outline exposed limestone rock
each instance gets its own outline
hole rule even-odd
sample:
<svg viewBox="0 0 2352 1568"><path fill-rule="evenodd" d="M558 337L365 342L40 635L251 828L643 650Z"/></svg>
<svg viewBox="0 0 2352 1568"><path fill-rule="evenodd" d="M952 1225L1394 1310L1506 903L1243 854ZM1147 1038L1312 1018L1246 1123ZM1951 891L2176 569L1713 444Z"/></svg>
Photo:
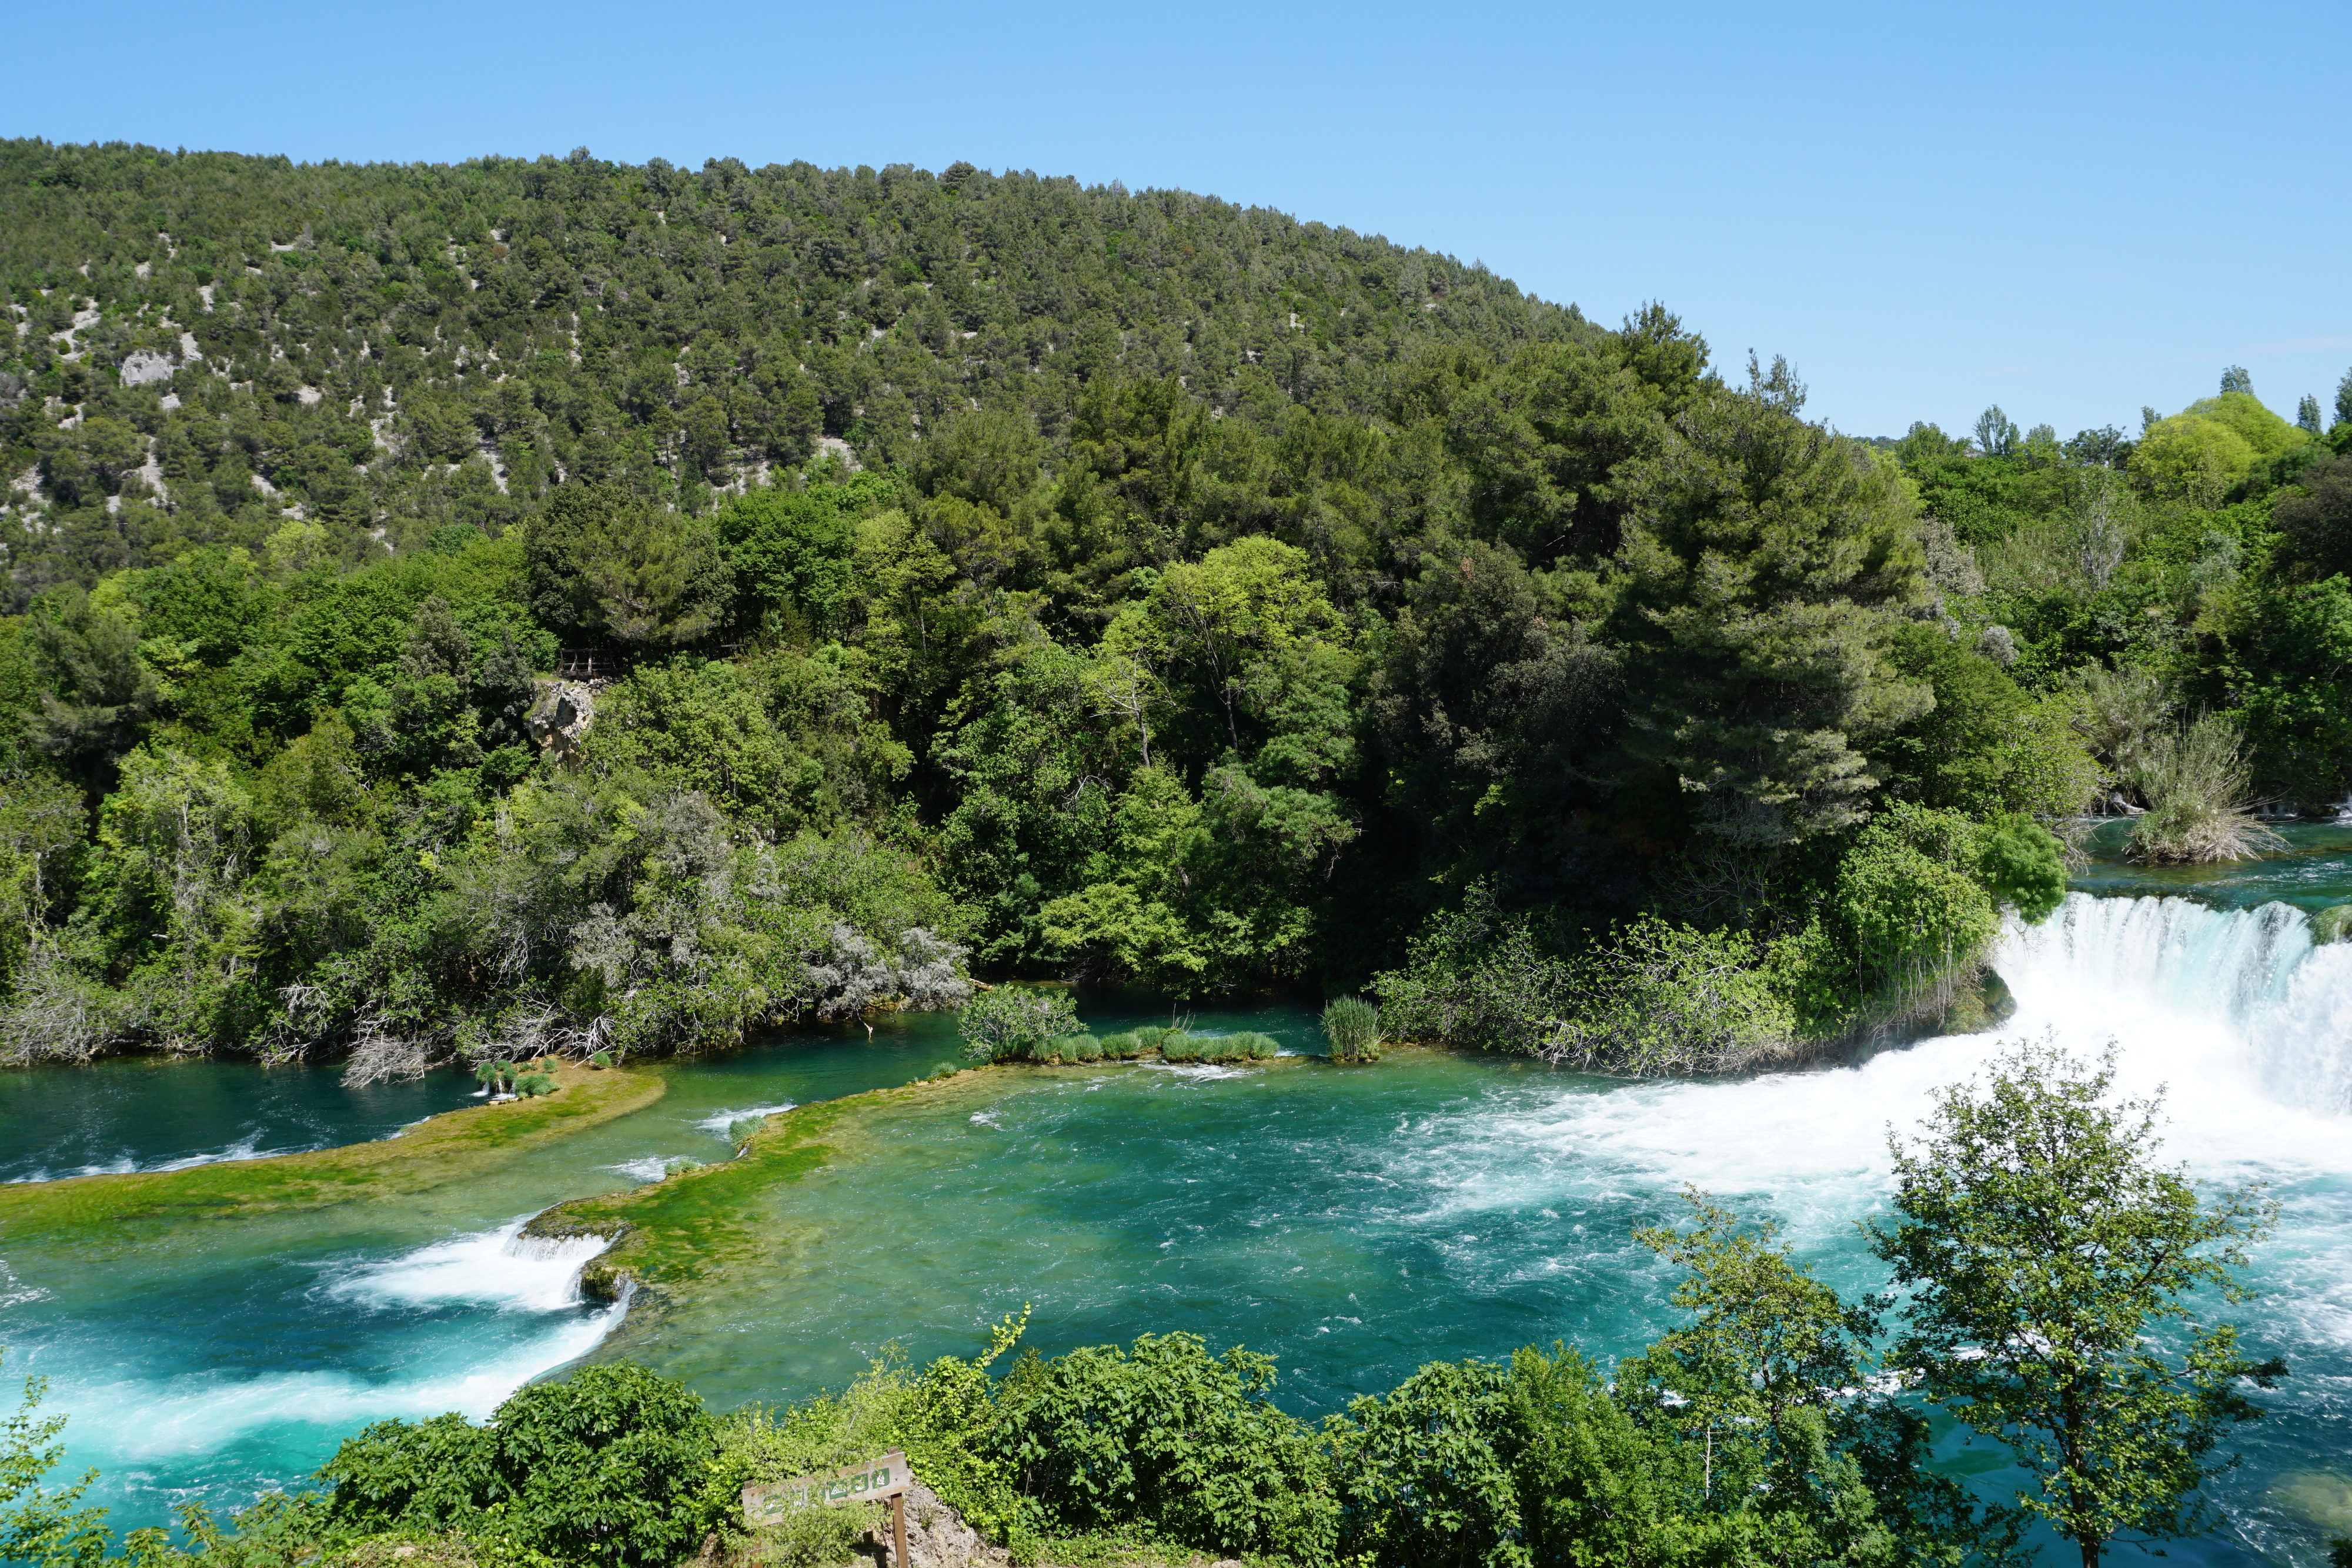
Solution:
<svg viewBox="0 0 2352 1568"><path fill-rule="evenodd" d="M1008 1568L1010 1559L1005 1550L988 1542L917 1477L909 1476L905 1505L908 1563L902 1565L895 1563L887 1518L867 1536L872 1552L883 1568Z"/></svg>
<svg viewBox="0 0 2352 1568"><path fill-rule="evenodd" d="M539 682L540 693L525 720L532 739L541 749L568 762L573 759L591 726L594 714L594 697L589 686L574 682L553 680Z"/></svg>

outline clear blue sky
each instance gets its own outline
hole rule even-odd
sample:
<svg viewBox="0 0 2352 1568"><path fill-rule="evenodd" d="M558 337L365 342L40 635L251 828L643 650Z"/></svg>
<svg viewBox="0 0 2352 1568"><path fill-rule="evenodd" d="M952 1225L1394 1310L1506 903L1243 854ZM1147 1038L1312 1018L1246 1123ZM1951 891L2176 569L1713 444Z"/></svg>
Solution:
<svg viewBox="0 0 2352 1568"><path fill-rule="evenodd" d="M1657 297L1706 334L1721 364L1783 351L1814 389L1811 412L1856 434L1898 434L1916 417L1962 430L1992 401L2022 424L2137 426L2142 403L2170 412L2211 391L2231 361L2282 413L2307 391L2327 402L2352 358L2346 151L2352 41L2344 5L176 5L91 3L17 10L0 133L286 153L299 160L440 160L589 148L604 158L943 165L954 161L1204 192L1459 255L1608 322Z"/></svg>

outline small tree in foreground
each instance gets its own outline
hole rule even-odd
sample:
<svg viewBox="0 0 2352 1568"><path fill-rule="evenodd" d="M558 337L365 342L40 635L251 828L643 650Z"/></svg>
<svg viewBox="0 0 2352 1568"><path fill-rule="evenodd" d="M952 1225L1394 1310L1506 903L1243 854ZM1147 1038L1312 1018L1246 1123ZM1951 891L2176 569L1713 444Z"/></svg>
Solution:
<svg viewBox="0 0 2352 1568"><path fill-rule="evenodd" d="M2281 1363L2247 1361L2231 1324L2203 1324L2187 1296L2204 1289L2241 1302L2246 1246L2267 1233L2276 1207L2251 1186L2202 1199L2182 1174L2154 1163L2158 1102L2109 1102L2115 1047L2087 1071L2047 1040L2023 1044L1994 1062L1987 1081L1941 1091L1925 1139L1909 1149L1895 1140L1896 1223L1866 1226L1875 1250L1911 1295L1895 1364L1916 1369L1924 1395L1978 1432L2002 1440L2039 1485L2019 1502L2076 1543L2087 1568L2119 1534L2159 1539L2193 1532L2203 1511L2192 1495L2206 1479L2238 1463L2210 1457L2226 1426L2263 1414L2241 1391L2244 1380L2267 1388L2286 1373Z"/></svg>

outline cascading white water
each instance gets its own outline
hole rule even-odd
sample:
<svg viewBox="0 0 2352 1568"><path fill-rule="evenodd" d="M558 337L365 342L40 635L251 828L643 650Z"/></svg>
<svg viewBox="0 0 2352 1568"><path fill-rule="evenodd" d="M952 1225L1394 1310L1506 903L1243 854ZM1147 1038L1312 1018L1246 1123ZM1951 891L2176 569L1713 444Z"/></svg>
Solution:
<svg viewBox="0 0 2352 1568"><path fill-rule="evenodd" d="M2178 897L2097 898L2074 894L2053 917L2038 927L2010 926L1994 964L2019 1000L2019 1022L2056 1028L2066 1036L2113 1035L2135 1080L2158 1071L2173 1089L2172 1114L2189 1127L2213 1124L2208 1097L2233 1101L2252 1093L2281 1109L2332 1119L2352 1111L2352 946L2314 946L2308 917L2287 904L2273 903L2250 910L2219 910ZM2340 1157L2315 1148L2323 1168L2335 1168ZM2325 1131L2328 1144L2341 1139L2340 1124Z"/></svg>
<svg viewBox="0 0 2352 1568"><path fill-rule="evenodd" d="M2293 1180L2352 1170L2352 945L2314 950L2305 916L2283 904L2236 913L2170 897L2099 898L2075 894L2042 925L2006 929L1992 961L2018 1001L2015 1015L1986 1034L1941 1037L1880 1052L1855 1067L1713 1082L1664 1082L1565 1092L1532 1104L1520 1096L1430 1121L1431 1136L1412 1155L1435 1191L1432 1215L1553 1206L1661 1184L1764 1199L1801 1245L1840 1246L1854 1218L1882 1202L1891 1176L1886 1138L1915 1134L1933 1111L1935 1092L1975 1077L2007 1042L2046 1036L2085 1060L2115 1043L2119 1092L2138 1097L2164 1093L2166 1152L2209 1177Z"/></svg>
<svg viewBox="0 0 2352 1568"><path fill-rule="evenodd" d="M520 1236L526 1218L377 1260L329 1262L311 1299L352 1313L342 1321L373 1342L383 1363L348 1366L216 1365L163 1375L122 1376L121 1366L69 1355L58 1368L58 1397L73 1411L78 1435L97 1439L86 1452L110 1474L170 1457L213 1454L239 1442L318 1441L288 1434L349 1431L386 1416L422 1418L453 1409L481 1420L520 1385L593 1349L627 1314L627 1301L584 1312L577 1283L581 1266L609 1245L603 1238L541 1239ZM467 1322L467 1329L403 1333L411 1325Z"/></svg>
<svg viewBox="0 0 2352 1568"><path fill-rule="evenodd" d="M329 1287L331 1296L379 1304L480 1303L519 1312L551 1312L579 1304L578 1279L582 1266L610 1246L610 1239L590 1236L552 1239L524 1236L528 1215L493 1230L460 1237L388 1260L354 1269Z"/></svg>
<svg viewBox="0 0 2352 1568"><path fill-rule="evenodd" d="M1994 965L2023 1005L2071 993L2125 1002L2137 1011L2155 1009L2177 1018L2221 1023L2242 1032L2278 1004L2293 976L2312 952L2308 920L2300 911L2276 902L2251 910L2222 911L2179 897L2097 897L2072 894L2053 916L2035 927L2010 922Z"/></svg>

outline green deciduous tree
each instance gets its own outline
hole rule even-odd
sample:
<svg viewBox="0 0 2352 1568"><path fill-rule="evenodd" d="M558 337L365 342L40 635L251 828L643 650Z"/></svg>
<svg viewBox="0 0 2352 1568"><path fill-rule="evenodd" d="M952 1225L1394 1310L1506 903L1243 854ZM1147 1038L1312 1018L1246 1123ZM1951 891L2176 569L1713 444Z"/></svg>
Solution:
<svg viewBox="0 0 2352 1568"><path fill-rule="evenodd" d="M1885 737L1871 748L1893 793L1923 804L1979 815L2017 812L2053 819L2082 812L2099 785L2099 769L2072 722L2080 706L2069 698L2032 695L1990 658L1965 645L1935 623L1911 623L1895 631L1890 653L1896 667L1930 687L1934 705Z"/></svg>
<svg viewBox="0 0 2352 1568"><path fill-rule="evenodd" d="M1941 1092L1924 1139L1894 1145L1897 1186L1892 1219L1867 1227L1875 1252L1892 1266L1906 1321L1895 1364L1915 1369L1925 1396L1975 1430L2000 1441L2036 1482L2019 1502L2075 1544L2087 1568L2118 1538L2164 1539L2198 1528L2197 1488L2235 1459L2213 1457L2228 1426L2260 1416L2242 1385L2270 1386L2284 1367L2246 1358L2231 1325L2204 1322L2199 1294L2242 1301L2246 1246L2268 1232L2275 1207L2249 1186L2202 1197L2182 1174L2157 1163L2158 1103L2112 1100L2113 1056L2086 1070L2049 1043L2021 1045L1997 1059L1984 1079Z"/></svg>
<svg viewBox="0 0 2352 1568"><path fill-rule="evenodd" d="M767 487L727 499L715 516L720 545L733 575L737 622L749 631L769 622L796 622L819 636L838 633L862 590L856 559L859 516L888 497L895 486L878 476L860 476L845 485L816 485L803 492Z"/></svg>

